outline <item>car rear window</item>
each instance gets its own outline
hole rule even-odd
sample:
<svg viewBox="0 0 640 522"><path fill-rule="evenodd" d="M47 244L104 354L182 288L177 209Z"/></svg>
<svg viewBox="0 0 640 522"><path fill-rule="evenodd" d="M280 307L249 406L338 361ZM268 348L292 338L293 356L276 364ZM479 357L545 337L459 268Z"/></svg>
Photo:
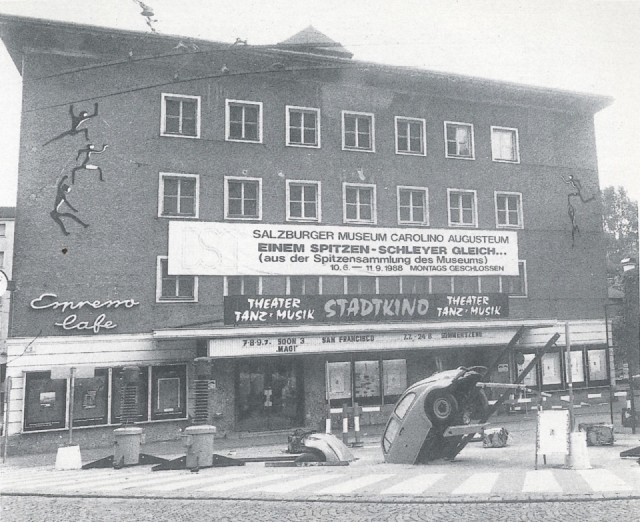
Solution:
<svg viewBox="0 0 640 522"><path fill-rule="evenodd" d="M409 393L402 398L396 406L394 412L398 418L403 419L416 397L416 393Z"/></svg>

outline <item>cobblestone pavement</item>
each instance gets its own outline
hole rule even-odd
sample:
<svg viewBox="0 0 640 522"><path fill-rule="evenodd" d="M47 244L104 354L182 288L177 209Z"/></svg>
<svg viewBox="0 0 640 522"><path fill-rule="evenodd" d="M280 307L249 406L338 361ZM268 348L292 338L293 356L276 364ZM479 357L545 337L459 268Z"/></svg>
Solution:
<svg viewBox="0 0 640 522"><path fill-rule="evenodd" d="M480 522L557 521L573 519L581 522L621 520L633 520L640 511L640 500L620 500L520 503L443 503L423 504L419 503L319 502L285 502L157 499L99 499L24 497L1 497L1 509L0 518L5 522L57 521L78 520L89 522L97 522L133 519L137 522L188 521L201 520L257 522L268 521L349 522L372 521L451 521Z"/></svg>

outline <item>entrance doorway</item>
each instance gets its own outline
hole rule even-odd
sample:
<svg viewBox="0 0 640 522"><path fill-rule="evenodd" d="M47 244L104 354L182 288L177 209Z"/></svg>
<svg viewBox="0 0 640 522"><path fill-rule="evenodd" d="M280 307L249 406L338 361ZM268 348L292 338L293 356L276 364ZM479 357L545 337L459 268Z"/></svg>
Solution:
<svg viewBox="0 0 640 522"><path fill-rule="evenodd" d="M287 429L301 425L303 407L302 402L303 393L300 364L297 360L280 358L264 358L238 361L236 368L236 394L237 416L236 431L270 431Z"/></svg>

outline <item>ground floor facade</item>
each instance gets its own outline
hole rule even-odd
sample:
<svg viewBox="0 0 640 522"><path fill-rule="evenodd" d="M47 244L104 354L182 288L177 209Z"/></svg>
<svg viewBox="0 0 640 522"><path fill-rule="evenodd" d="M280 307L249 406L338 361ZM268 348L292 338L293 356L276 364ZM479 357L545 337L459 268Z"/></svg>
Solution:
<svg viewBox="0 0 640 522"><path fill-rule="evenodd" d="M459 366L488 366L497 362L489 379L494 382L512 382L555 332L561 337L524 381L533 389L567 390L570 367L573 389L590 389L610 385L612 364L604 320L558 322L546 320L468 321L469 322L320 325L160 330L147 334L121 335L60 336L32 339L9 339L8 346L6 426L10 449L23 446L43 450L66 442L71 424L74 441L90 446L110 444L113 429L122 423L124 367L138 367L133 419L143 427L148 441L176 438L195 416L196 382L203 379L194 360L208 359L207 385L209 421L217 426L219 434L287 430L299 427L324 429L326 416L331 415L336 431L343 406L362 406L361 425L384 424L399 395L411 384L434 373ZM525 330L514 351L499 360L495 360L521 326ZM570 353L565 353L565 333L569 331Z"/></svg>

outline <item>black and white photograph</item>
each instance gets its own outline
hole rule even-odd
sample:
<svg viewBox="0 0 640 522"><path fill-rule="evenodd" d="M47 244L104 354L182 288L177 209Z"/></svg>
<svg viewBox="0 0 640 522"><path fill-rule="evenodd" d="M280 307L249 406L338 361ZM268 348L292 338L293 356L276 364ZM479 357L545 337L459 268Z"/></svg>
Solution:
<svg viewBox="0 0 640 522"><path fill-rule="evenodd" d="M640 518L640 337L638 223L640 175L640 1L635 0L0 0L0 519L4 522L216 521L221 522L594 521Z"/></svg>

